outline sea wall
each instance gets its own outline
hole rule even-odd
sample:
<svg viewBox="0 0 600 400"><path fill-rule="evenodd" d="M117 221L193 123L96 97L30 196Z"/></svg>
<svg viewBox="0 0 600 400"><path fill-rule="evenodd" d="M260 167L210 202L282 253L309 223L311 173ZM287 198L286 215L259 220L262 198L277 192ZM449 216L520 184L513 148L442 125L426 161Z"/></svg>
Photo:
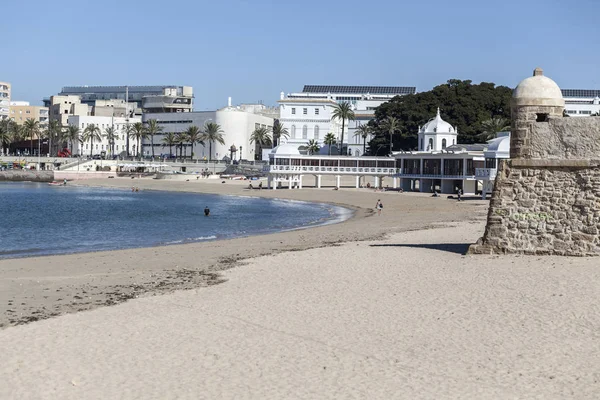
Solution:
<svg viewBox="0 0 600 400"><path fill-rule="evenodd" d="M549 160L513 160L502 163L496 181L489 208L488 221L484 235L478 242L469 249L470 254L520 254L581 256L600 255L600 160Z"/></svg>
<svg viewBox="0 0 600 400"><path fill-rule="evenodd" d="M50 182L54 180L54 175L53 171L22 170L9 170L5 171L0 171L0 181L22 181L45 182Z"/></svg>
<svg viewBox="0 0 600 400"><path fill-rule="evenodd" d="M54 171L54 180L58 181L62 181L66 179L70 181L73 180L99 179L106 178L116 178L117 173L113 171L108 172L100 171Z"/></svg>

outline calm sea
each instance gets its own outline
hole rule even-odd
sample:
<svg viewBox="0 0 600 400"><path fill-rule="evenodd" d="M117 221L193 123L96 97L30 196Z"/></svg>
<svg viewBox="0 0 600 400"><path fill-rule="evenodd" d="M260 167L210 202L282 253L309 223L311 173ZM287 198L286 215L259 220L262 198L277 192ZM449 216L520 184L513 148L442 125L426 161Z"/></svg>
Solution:
<svg viewBox="0 0 600 400"><path fill-rule="evenodd" d="M273 199L152 191L132 192L128 190L76 187L72 186L60 187L34 183L0 183L0 258L72 253L197 242L231 238L288 230L340 221L349 217L351 212L344 208L326 205ZM205 217L203 210L207 205L211 211L210 217Z"/></svg>

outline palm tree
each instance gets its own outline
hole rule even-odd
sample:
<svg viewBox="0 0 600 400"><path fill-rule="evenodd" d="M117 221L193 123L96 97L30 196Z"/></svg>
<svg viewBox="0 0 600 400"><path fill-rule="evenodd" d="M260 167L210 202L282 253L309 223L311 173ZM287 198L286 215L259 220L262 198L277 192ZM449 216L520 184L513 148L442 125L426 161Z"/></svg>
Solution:
<svg viewBox="0 0 600 400"><path fill-rule="evenodd" d="M250 137L250 143L258 144L259 148L257 154L262 154L262 150L263 146L272 146L272 140L269 134L269 129L263 127L259 127L254 130Z"/></svg>
<svg viewBox="0 0 600 400"><path fill-rule="evenodd" d="M149 136L151 140L152 156L153 159L154 157L154 152L153 139L154 135L158 134L163 131L163 127L159 126L156 119L151 119L146 122L146 125L147 123L146 130L147 136Z"/></svg>
<svg viewBox="0 0 600 400"><path fill-rule="evenodd" d="M169 157L171 157L172 153L172 146L176 144L177 143L177 139L176 135L172 132L169 132L165 134L163 138L162 143L169 146Z"/></svg>
<svg viewBox="0 0 600 400"><path fill-rule="evenodd" d="M389 133L390 137L390 145L389 147L390 151L390 155L392 154L393 142L392 137L395 131L399 130L399 126L400 122L397 118L392 116L389 116L384 119L383 124L384 129Z"/></svg>
<svg viewBox="0 0 600 400"><path fill-rule="evenodd" d="M187 139L191 144L191 156L193 159L194 153L194 144L197 143L204 145L204 143L202 140L202 134L201 130L197 126L193 125L188 127L188 128L185 132Z"/></svg>
<svg viewBox="0 0 600 400"><path fill-rule="evenodd" d="M493 117L493 118L486 120L482 122L482 133L476 136L481 140L486 141L495 138L497 133L500 132L507 131L511 129L510 124L508 120L502 117Z"/></svg>
<svg viewBox="0 0 600 400"><path fill-rule="evenodd" d="M312 155L319 152L320 148L320 147L318 143L315 139L310 139L307 146L307 149L310 155Z"/></svg>
<svg viewBox="0 0 600 400"><path fill-rule="evenodd" d="M141 122L137 122L133 124L132 128L134 139L136 140L137 146L137 155L141 157L142 153L140 149L141 140L147 137L146 134L146 130L144 126Z"/></svg>
<svg viewBox="0 0 600 400"><path fill-rule="evenodd" d="M286 139L289 137L289 133L279 121L278 119L275 119L272 130L273 142L273 146L275 147L280 144L280 141L281 137L285 137Z"/></svg>
<svg viewBox="0 0 600 400"><path fill-rule="evenodd" d="M94 140L101 141L101 131L98 125L93 124L90 124L84 129L82 137L82 141L85 142L89 140L90 142L90 157L92 156L93 150L93 146Z"/></svg>
<svg viewBox="0 0 600 400"><path fill-rule="evenodd" d="M354 136L358 136L362 137L363 141L363 155L365 155L366 151L366 140L370 134L371 134L372 130L370 126L365 124L360 124L357 128Z"/></svg>
<svg viewBox="0 0 600 400"><path fill-rule="evenodd" d="M105 134L103 135L107 140L109 144L110 152L111 155L114 155L115 142L118 138L117 130L112 126L110 126L105 129Z"/></svg>
<svg viewBox="0 0 600 400"><path fill-rule="evenodd" d="M0 153L4 154L4 147L5 145L8 149L10 142L11 144L11 136L9 130L9 128L10 124L8 119L0 121Z"/></svg>
<svg viewBox="0 0 600 400"><path fill-rule="evenodd" d="M65 139L69 141L70 143L70 149L72 155L73 153L73 143L76 141L81 142L80 134L80 130L78 126L73 125L69 125L66 130L64 134Z"/></svg>
<svg viewBox="0 0 600 400"><path fill-rule="evenodd" d="M32 118L28 118L23 125L25 134L29 137L31 141L30 144L30 155L34 154L33 153L33 139L34 135L37 136L39 141L39 122Z"/></svg>
<svg viewBox="0 0 600 400"><path fill-rule="evenodd" d="M184 144L188 142L188 138L186 133L185 132L181 132L176 134L176 142L180 147L180 157L185 157L184 154Z"/></svg>
<svg viewBox="0 0 600 400"><path fill-rule="evenodd" d="M131 125L128 122L123 126L122 131L126 136L126 156L129 157L130 153L130 136L132 135L133 131L133 126Z"/></svg>
<svg viewBox="0 0 600 400"><path fill-rule="evenodd" d="M345 120L355 120L355 114L349 102L343 102L336 105L333 110L331 119L334 120L334 119L341 120L342 124L341 138L340 143L340 154L344 153L343 152L343 144L344 136Z"/></svg>
<svg viewBox="0 0 600 400"><path fill-rule="evenodd" d="M220 126L213 122L208 122L204 125L203 134L201 140L209 143L209 161L212 160L212 143L217 142L224 146L225 142L223 136L223 132Z"/></svg>
<svg viewBox="0 0 600 400"><path fill-rule="evenodd" d="M336 142L337 142L334 134L332 133L327 133L325 136L324 140L324 144L328 145L329 149L328 150L328 155L331 155L331 150L332 146L336 144Z"/></svg>
<svg viewBox="0 0 600 400"><path fill-rule="evenodd" d="M52 155L53 153L53 143L58 148L60 143L63 139L62 134L63 132L61 123L57 120L50 120L46 128L45 136L49 138L49 150Z"/></svg>

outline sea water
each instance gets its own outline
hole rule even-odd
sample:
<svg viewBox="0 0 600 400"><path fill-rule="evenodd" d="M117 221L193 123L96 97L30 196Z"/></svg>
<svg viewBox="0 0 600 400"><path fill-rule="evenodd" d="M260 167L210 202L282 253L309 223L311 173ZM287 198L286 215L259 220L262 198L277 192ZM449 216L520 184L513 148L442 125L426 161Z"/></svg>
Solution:
<svg viewBox="0 0 600 400"><path fill-rule="evenodd" d="M130 190L68 186L53 186L42 183L0 183L0 258L4 258L84 252L187 243L232 238L283 231L336 222L349 218L351 212L344 208L328 205L276 199L160 191L145 191L134 192ZM204 207L210 208L210 216L204 216Z"/></svg>

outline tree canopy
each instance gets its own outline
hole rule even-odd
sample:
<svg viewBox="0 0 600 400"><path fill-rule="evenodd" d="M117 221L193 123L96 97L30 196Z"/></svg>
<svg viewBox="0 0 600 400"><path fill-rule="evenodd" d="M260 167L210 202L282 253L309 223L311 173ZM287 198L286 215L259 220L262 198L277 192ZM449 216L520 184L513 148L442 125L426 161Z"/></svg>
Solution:
<svg viewBox="0 0 600 400"><path fill-rule="evenodd" d="M493 83L483 82L479 84L474 84L469 80L460 80L452 79L446 83L435 87L430 91L396 97L389 101L380 105L375 111L375 118L369 122L375 136L369 143L370 154L389 153L389 131L386 127L386 120L390 117L396 118L399 122L398 127L393 136L393 150L412 150L417 148L417 135L419 127L435 116L437 108L440 108L443 120L458 128L458 142L466 144L479 142L477 135L481 134L484 128L482 123L496 117L510 119L510 101L513 90L505 86L497 86Z"/></svg>

